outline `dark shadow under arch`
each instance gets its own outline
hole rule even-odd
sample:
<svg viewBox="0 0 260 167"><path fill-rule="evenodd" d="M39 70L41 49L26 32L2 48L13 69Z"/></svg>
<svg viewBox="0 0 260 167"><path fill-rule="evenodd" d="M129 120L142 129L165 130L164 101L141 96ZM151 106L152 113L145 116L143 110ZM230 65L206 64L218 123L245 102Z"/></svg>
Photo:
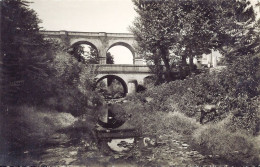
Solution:
<svg viewBox="0 0 260 167"><path fill-rule="evenodd" d="M114 75L106 75L102 77L97 80L95 86L96 84L95 88L95 90L99 82L106 78L111 79L115 79L119 81L122 85L124 90L124 95L125 97L128 92L128 88L126 83L121 77Z"/></svg>

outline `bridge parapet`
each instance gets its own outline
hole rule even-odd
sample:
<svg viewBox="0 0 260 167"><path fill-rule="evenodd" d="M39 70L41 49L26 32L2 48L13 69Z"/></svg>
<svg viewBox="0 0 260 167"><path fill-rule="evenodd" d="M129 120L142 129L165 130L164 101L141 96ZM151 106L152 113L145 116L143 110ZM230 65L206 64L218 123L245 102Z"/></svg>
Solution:
<svg viewBox="0 0 260 167"><path fill-rule="evenodd" d="M146 73L151 74L151 72L148 66L142 65L129 65L121 64L123 65L118 64L114 65L115 64L97 64L99 65L95 65L95 69L96 68L98 73L100 74L105 73L122 73L120 74L125 73Z"/></svg>
<svg viewBox="0 0 260 167"><path fill-rule="evenodd" d="M40 34L47 35L60 35L60 31L40 31Z"/></svg>
<svg viewBox="0 0 260 167"><path fill-rule="evenodd" d="M46 35L53 35L51 36L60 35L65 35L67 34L69 36L86 36L91 37L89 36L98 37L105 36L109 37L130 38L134 38L134 35L130 33L114 33L98 32L84 32L68 31L40 31L41 34Z"/></svg>

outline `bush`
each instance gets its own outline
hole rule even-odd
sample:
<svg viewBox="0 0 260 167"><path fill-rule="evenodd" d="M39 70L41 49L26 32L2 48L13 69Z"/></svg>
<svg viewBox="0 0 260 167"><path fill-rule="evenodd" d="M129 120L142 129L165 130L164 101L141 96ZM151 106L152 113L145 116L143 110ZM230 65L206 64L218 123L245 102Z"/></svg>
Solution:
<svg viewBox="0 0 260 167"><path fill-rule="evenodd" d="M168 133L170 131L175 131L179 133L187 135L191 135L193 131L199 127L200 127L200 125L195 119L187 117L183 113L177 112L170 112L168 113L160 111L155 111L150 105L141 103L141 102L134 103L132 102L127 102L129 103L124 103L121 108L121 112L116 112L127 117L128 123L135 127L139 129L142 129L143 134L148 136L155 135L160 135Z"/></svg>
<svg viewBox="0 0 260 167"><path fill-rule="evenodd" d="M197 129L201 127L201 125L195 119L191 118L190 118L186 116L182 113L178 112L172 112L168 114L167 115L165 119L164 117L163 124L163 128L169 128L169 130L175 130L173 131L180 133L178 134L190 135Z"/></svg>
<svg viewBox="0 0 260 167"><path fill-rule="evenodd" d="M10 107L7 113L1 112L1 118L5 118L1 127L1 136L3 140L1 140L1 147L5 146L7 150L0 149L5 154L13 149L19 152L19 149L24 150L29 149L33 149L38 148L41 143L45 141L53 134L60 129L66 128L74 124L78 119L74 117L68 113L60 113L56 111L45 108L25 106L21 106L19 107Z"/></svg>
<svg viewBox="0 0 260 167"><path fill-rule="evenodd" d="M195 145L200 147L201 151L205 153L210 154L216 157L218 156L222 159L227 160L234 165L257 165L259 162L259 155L260 151L255 143L253 136L247 134L242 132L232 132L227 129L227 123L230 118L228 118L216 124L210 124L202 126L195 131L193 135L193 141Z"/></svg>
<svg viewBox="0 0 260 167"><path fill-rule="evenodd" d="M259 57L255 56L245 56L237 60L226 68L219 72L215 72L205 73L180 80L162 84L146 91L135 96L128 96L129 104L125 104L125 110L133 114L131 119L133 124L143 129L144 134L153 135L157 135L166 134L172 130L184 135L193 139L193 147L198 148L206 154L211 154L225 160L234 165L246 165L259 164L259 153L260 149L257 145L259 142L259 136L260 118L259 102L260 94L260 74ZM214 105L216 110L214 114L207 115L203 121L204 125L198 123L201 116L201 110L204 105Z"/></svg>
<svg viewBox="0 0 260 167"><path fill-rule="evenodd" d="M53 110L56 110L60 112L66 112L71 113L75 116L79 116L85 113L91 114L95 114L95 107L102 104L103 100L100 95L93 91L94 79L95 74L90 73L90 67L77 61L75 58L68 54L63 52L59 52L54 55L54 60L50 64L50 68L53 70L49 78L42 83L40 88L45 90L41 97L38 97L43 101L37 106L49 107Z"/></svg>
<svg viewBox="0 0 260 167"><path fill-rule="evenodd" d="M128 97L128 100L136 102L138 101L147 106L154 112L160 111L167 112L177 111L183 113L188 117L192 117L199 121L201 117L201 112L204 105L216 105L214 113L207 114L202 122L204 123L211 122L217 122L222 120L232 113L233 116L232 123L229 125L233 126L233 130L244 129L252 134L256 134L259 130L260 118L257 114L257 108L259 104L260 90L260 68L259 64L260 60L259 56L246 56L237 60L231 65L219 72L204 73L184 79L162 84L137 95ZM153 99L147 103L146 103L147 98Z"/></svg>
<svg viewBox="0 0 260 167"><path fill-rule="evenodd" d="M28 128L31 132L30 135L39 136L44 136L49 135L59 129L65 128L72 125L74 122L78 120L78 118L73 117L71 114L67 113L60 113L56 111L49 110L48 108L41 108L25 106L23 106L18 108L17 116L18 115L20 115L19 120L14 119L17 122L24 122Z"/></svg>
<svg viewBox="0 0 260 167"><path fill-rule="evenodd" d="M112 78L108 78L106 79L111 81L109 82L111 82L109 86L106 86L108 85L104 81L100 81L97 85L97 86L96 90L101 93L102 93L104 97L111 98L120 98L124 96L124 89L122 85L118 80Z"/></svg>
<svg viewBox="0 0 260 167"><path fill-rule="evenodd" d="M149 106L148 102L144 103L139 101L135 103L131 101L123 104L122 114L130 114L133 116L128 119L129 123L137 128L142 130L144 136L158 136L168 134L172 131L176 132L185 136L185 138L189 138L190 144L194 147L192 148L198 149L202 152L207 155L213 155L214 157L218 157L225 161L229 164L236 165L242 165L240 164L248 165L257 164L259 160L260 147L256 144L260 142L259 137L253 137L249 131L245 129L241 129L235 130L233 129L235 125L233 125L234 120L234 116L230 114L224 119L216 123L211 123L202 125L193 118L188 117L184 114L179 112L170 112L156 111L150 106Z"/></svg>

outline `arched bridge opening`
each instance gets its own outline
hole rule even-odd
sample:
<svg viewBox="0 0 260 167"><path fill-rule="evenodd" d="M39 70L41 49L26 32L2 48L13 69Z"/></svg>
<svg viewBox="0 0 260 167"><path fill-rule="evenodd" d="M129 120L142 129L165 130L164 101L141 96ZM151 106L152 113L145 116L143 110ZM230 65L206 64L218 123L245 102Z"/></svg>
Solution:
<svg viewBox="0 0 260 167"><path fill-rule="evenodd" d="M110 99L117 98L121 98L126 96L128 92L128 87L126 82L120 77L116 75L106 75L104 76L103 76L96 81L96 84L95 89L99 92L103 94L105 98Z"/></svg>
<svg viewBox="0 0 260 167"><path fill-rule="evenodd" d="M54 39L62 43L67 47L74 46L74 44L79 44L83 43L88 44L92 46L98 50L99 64L106 64L106 57L107 51L111 48L115 46L123 46L129 49L133 56L133 64L145 65L144 64L144 62L141 56L136 53L134 47L137 43L133 34L125 33L117 33L95 32L84 32L66 31L62 30L64 31L42 31L39 33L43 34L45 39Z"/></svg>
<svg viewBox="0 0 260 167"><path fill-rule="evenodd" d="M79 41L71 45L69 49L69 53L75 57L80 61L87 62L85 63L92 64L99 64L99 53L97 47L92 43L88 41Z"/></svg>
<svg viewBox="0 0 260 167"><path fill-rule="evenodd" d="M134 64L135 60L135 51L132 45L129 44L125 42L116 42L114 43L108 47L107 52L108 53L112 54L114 59L114 64Z"/></svg>

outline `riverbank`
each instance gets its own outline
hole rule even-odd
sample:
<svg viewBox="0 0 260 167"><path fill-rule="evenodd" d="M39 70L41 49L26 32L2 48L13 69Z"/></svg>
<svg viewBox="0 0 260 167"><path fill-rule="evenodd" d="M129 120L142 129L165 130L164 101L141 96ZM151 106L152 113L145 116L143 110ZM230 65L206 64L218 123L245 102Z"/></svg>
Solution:
<svg viewBox="0 0 260 167"><path fill-rule="evenodd" d="M1 128L7 128L1 131L2 133L6 132L3 136L7 140L1 140L1 147L6 146L10 147L1 150L1 165L8 165L73 165L104 166L110 165L113 166L150 166L175 165L192 164L190 165L214 164L214 162L211 158L203 156L188 145L187 139L176 132L172 131L165 135L158 136L157 144L144 147L142 137L136 141L134 147L130 151L124 152L114 152L107 147L105 148L96 143L88 121L84 116L77 118L67 113L59 113L54 111L50 112L43 112L39 109L26 106L22 106L20 112L6 115L6 120L13 120ZM7 133L7 129L12 129L12 131Z"/></svg>

